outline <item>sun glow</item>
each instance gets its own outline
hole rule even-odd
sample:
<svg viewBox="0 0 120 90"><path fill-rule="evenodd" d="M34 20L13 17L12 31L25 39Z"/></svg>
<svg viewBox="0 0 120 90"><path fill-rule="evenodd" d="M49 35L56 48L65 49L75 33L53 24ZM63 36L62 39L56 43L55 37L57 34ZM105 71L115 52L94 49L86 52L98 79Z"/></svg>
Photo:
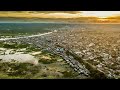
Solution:
<svg viewBox="0 0 120 90"><path fill-rule="evenodd" d="M94 17L103 18L103 19L111 16L115 16L120 15L120 11L82 11L81 15L82 13L82 16L90 16Z"/></svg>

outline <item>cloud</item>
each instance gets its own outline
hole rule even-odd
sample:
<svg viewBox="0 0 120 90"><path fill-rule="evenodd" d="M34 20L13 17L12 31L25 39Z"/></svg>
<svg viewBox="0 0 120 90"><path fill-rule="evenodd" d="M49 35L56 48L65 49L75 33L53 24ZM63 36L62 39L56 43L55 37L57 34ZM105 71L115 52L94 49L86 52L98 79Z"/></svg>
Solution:
<svg viewBox="0 0 120 90"><path fill-rule="evenodd" d="M62 21L71 22L75 23L73 22L96 22L94 23L99 22L120 22L120 14L119 14L120 12L107 12L105 15L102 11L101 13L99 12L100 13L93 11L95 12L85 11L87 12L83 11L0 11L0 20L4 20L6 17L6 21L7 19L12 20L14 20L9 18L14 18L16 20L20 19L23 20L21 19L25 20L29 18L29 20L32 19L30 20L36 21L38 20L39 21L43 19L44 19L43 22L46 18L48 21L48 19L50 20L51 19L59 21L61 20ZM104 15L107 16L115 14L114 15L116 16L107 17L107 18L103 20L98 17L104 17Z"/></svg>
<svg viewBox="0 0 120 90"><path fill-rule="evenodd" d="M0 17L17 17L32 18L32 17L35 18L33 17L38 18L71 18L76 17L81 14L80 13L79 11L0 11Z"/></svg>
<svg viewBox="0 0 120 90"><path fill-rule="evenodd" d="M52 13L62 13L75 14L80 13L80 11L26 11L29 13L43 13L47 14Z"/></svg>

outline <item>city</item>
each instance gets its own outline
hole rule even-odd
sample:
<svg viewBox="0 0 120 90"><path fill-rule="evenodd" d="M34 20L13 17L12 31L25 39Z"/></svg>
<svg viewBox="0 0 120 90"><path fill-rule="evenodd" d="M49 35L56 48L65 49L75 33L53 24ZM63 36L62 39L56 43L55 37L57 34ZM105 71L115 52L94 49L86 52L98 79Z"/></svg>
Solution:
<svg viewBox="0 0 120 90"><path fill-rule="evenodd" d="M38 78L36 79L43 78L58 78L65 79L63 78L76 79L119 79L120 77L120 69L119 71L120 65L120 28L118 23L116 24L86 24L80 24L76 23L78 24L66 24L56 28L50 28L50 31L41 34L35 35L28 34L27 36L15 37L11 38L1 38L0 41L0 55L1 65L4 63L13 62L19 65L19 63L27 63L34 65L30 67L33 67L35 67L33 71L33 72L36 71L35 74L28 75L24 75L21 77L26 78ZM17 73L18 77L22 71L19 71L20 68L18 68L18 71L10 71L13 67L9 67L7 71L5 68L5 72L13 75ZM31 69L27 69L29 73ZM1 71L3 73L2 68ZM66 71L68 70L69 72ZM64 71L65 73L62 72Z"/></svg>

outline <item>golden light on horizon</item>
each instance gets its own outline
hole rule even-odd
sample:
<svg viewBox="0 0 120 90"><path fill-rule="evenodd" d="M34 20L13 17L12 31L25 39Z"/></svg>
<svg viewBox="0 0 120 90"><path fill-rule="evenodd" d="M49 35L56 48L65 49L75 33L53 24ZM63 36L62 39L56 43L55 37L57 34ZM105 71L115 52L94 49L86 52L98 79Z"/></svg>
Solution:
<svg viewBox="0 0 120 90"><path fill-rule="evenodd" d="M82 16L86 16L87 17L88 16L93 17L104 18L102 19L113 16L117 16L120 15L120 11L81 11L82 13L81 14Z"/></svg>
<svg viewBox="0 0 120 90"><path fill-rule="evenodd" d="M9 21L9 18L17 18L13 20L18 20L19 17L19 21L21 19L28 19L28 20L30 19L34 21L37 20L33 18L36 18L40 19L42 18L54 20L54 19L59 20L57 19L65 21L66 20L72 20L74 21L75 19L75 22L81 22L81 23L83 22L100 23L98 22L105 23L103 22L108 23L120 23L120 11L0 11L0 17L3 21L6 18L7 21L7 17Z"/></svg>
<svg viewBox="0 0 120 90"><path fill-rule="evenodd" d="M73 11L68 11L70 12L64 11L53 11L55 12L49 11L50 12L46 11L31 11L33 12L27 11L20 11L22 12L16 11L0 11L0 17L25 17L30 18L34 17L43 18L70 18L85 17L95 17L99 18L104 19L108 17L115 16L120 16L120 11L75 11L77 12Z"/></svg>

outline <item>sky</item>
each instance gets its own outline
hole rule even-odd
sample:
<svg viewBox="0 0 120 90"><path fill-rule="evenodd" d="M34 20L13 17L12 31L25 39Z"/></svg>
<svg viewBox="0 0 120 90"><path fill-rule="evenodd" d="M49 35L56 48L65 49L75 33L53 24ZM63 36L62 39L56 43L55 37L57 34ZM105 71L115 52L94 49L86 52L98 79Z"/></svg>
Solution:
<svg viewBox="0 0 120 90"><path fill-rule="evenodd" d="M112 22L119 23L120 21L120 11L0 11L0 18L8 18L8 17L11 18L44 18L59 19L59 18L66 19L75 19L77 21L92 22ZM1 22L1 19L0 20Z"/></svg>

